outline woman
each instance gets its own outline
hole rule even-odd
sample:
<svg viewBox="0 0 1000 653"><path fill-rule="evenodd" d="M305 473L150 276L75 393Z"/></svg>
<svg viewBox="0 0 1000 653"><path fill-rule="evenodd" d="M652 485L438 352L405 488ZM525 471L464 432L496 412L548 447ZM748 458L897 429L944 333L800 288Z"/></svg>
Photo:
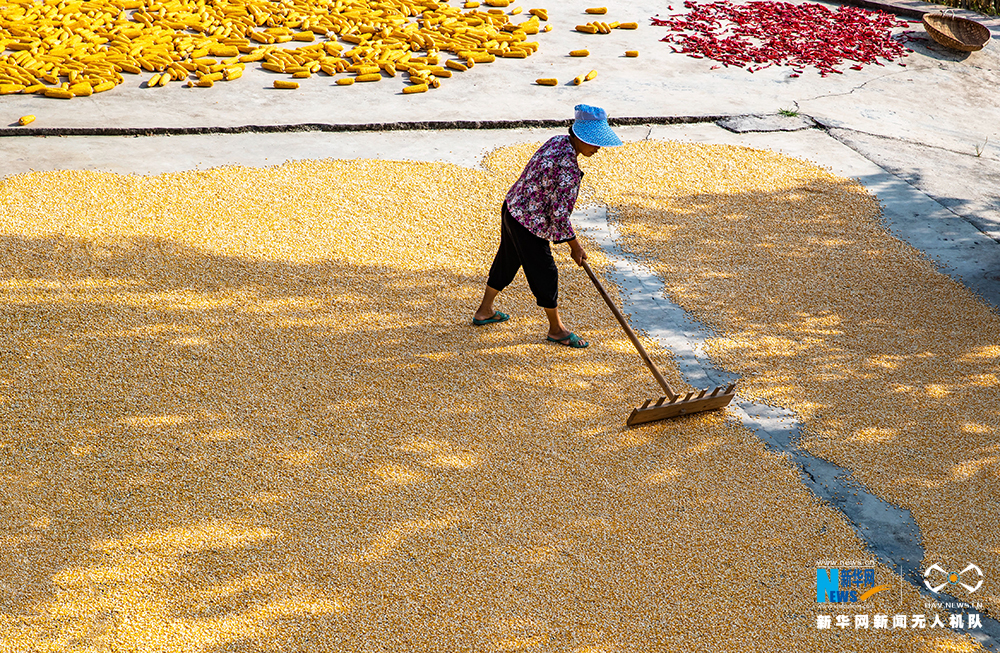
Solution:
<svg viewBox="0 0 1000 653"><path fill-rule="evenodd" d="M576 160L579 155L590 157L604 146L617 146L623 144L608 125L606 112L599 108L581 104L575 107L575 119L568 135L553 137L541 146L529 161L520 177L507 194L502 208L501 237L498 251L492 264L482 302L473 317L473 324L478 326L506 321L509 316L494 309L493 304L497 295L512 282L518 270L523 267L526 278L539 306L544 309L549 323L547 341L575 348L585 348L589 344L565 328L558 311L558 270L551 252L550 242L567 243L573 260L579 265L588 257L578 241L570 221L583 175Z"/></svg>

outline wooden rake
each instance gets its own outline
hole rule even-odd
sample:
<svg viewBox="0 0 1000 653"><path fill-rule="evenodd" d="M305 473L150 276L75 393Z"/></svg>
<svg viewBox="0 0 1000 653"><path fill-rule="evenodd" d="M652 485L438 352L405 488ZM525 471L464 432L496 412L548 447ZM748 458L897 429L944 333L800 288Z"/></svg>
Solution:
<svg viewBox="0 0 1000 653"><path fill-rule="evenodd" d="M704 388L700 393L690 392L683 396L675 393L654 364L622 314L612 301L610 297L586 261L581 264L635 347L643 360L665 392L666 396L658 398L654 403L653 399L646 400L641 406L633 409L626 423L630 426L693 413L722 408L729 404L735 396L736 383L725 386L718 386L711 392Z"/></svg>

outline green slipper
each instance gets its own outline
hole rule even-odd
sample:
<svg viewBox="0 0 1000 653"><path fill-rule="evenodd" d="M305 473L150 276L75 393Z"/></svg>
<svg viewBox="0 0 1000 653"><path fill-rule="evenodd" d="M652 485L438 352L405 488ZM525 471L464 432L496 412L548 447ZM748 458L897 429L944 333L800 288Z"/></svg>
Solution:
<svg viewBox="0 0 1000 653"><path fill-rule="evenodd" d="M575 333L570 333L569 335L563 338L559 339L548 336L547 337L548 342L553 342L574 348L585 348L589 346L587 342L578 337Z"/></svg>
<svg viewBox="0 0 1000 653"><path fill-rule="evenodd" d="M493 315L489 318L483 319L473 319L473 324L476 326L481 326L496 323L503 322L509 319L509 315L503 313L499 311L495 311Z"/></svg>

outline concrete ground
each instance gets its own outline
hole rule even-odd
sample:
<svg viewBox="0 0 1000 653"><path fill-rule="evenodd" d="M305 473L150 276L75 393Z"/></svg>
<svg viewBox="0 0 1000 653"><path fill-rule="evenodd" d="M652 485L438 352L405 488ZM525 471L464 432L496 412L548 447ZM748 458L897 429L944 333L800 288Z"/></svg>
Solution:
<svg viewBox="0 0 1000 653"><path fill-rule="evenodd" d="M640 29L592 36L575 32L573 26L587 19L582 10L593 2L573 0L550 12L551 33L539 33L540 52L526 60L500 60L448 78L439 90L419 95L401 95L402 78L340 88L322 74L304 81L297 92L272 89L273 74L250 65L242 79L207 89L189 89L177 84L151 89L139 86L148 75L127 76L126 83L108 92L67 102L36 96L3 96L0 107L0 135L31 133L57 135L70 129L99 130L277 128L307 124L347 127L375 123L494 121L511 125L530 120L568 120L574 103L583 102L605 107L612 117L664 119L777 113L780 109L798 111L815 119L831 136L923 192L995 239L1000 213L995 187L1000 168L1000 112L994 96L1000 80L1000 48L994 39L980 52L960 53L934 43L914 18L908 28L912 52L903 68L894 63L822 78L812 69L793 79L788 68L775 67L752 74L735 68L711 70L713 62L675 54L661 41L667 29L648 25L648 17L681 11L681 5L645 0L611 11L606 19L639 22ZM4 138L0 176L35 169L77 168L148 172L232 163L273 164L292 158L359 156L420 159L441 158L440 135L392 134L369 135L295 133L238 139L221 136L166 139ZM821 162L840 149L831 138L810 158ZM579 87L565 83L591 69L598 70L598 78ZM898 2L901 12L911 14L931 4ZM537 86L534 78L557 76L562 83L555 87ZM30 113L38 118L27 128L15 127L18 117ZM516 131L498 134L497 145L523 138ZM586 47L592 54L584 59L568 57L568 51ZM977 17L998 36L1000 20ZM639 49L639 59L623 57L624 49Z"/></svg>
<svg viewBox="0 0 1000 653"><path fill-rule="evenodd" d="M929 40L918 21L904 29L920 39L910 43L915 52L905 59L906 68L893 63L821 78L813 69L790 79L791 68L774 67L753 74L734 68L710 70L715 63L672 53L669 45L659 42L668 29L649 25L649 17L682 11L682 2L636 1L612 10L605 19L639 22L638 31L613 30L609 35L586 35L572 30L585 19L590 0L570 0L550 9L551 32L537 34L540 52L525 60L498 60L445 80L440 89L421 95L402 96L402 78L338 88L324 74L303 81L301 89L289 92L270 88L275 75L250 65L241 80L206 89L189 89L177 84L150 89L139 85L151 75L127 76L124 84L108 92L67 102L36 96L5 96L0 104L0 126L13 124L23 114L37 115L33 129L235 127L248 125L351 124L409 121L568 119L572 105L583 102L605 107L613 117L728 115L766 113L795 108L836 127L973 154L987 140L983 157L1000 158L1000 113L993 96L1000 77L1000 52L994 42L975 54L951 52ZM571 79L592 69L598 70L598 78L581 86L568 85ZM546 88L532 83L538 77L557 77L561 85ZM592 54L584 59L568 57L569 50L587 47ZM638 49L639 58L623 57L625 49ZM1000 35L1000 21L983 21Z"/></svg>

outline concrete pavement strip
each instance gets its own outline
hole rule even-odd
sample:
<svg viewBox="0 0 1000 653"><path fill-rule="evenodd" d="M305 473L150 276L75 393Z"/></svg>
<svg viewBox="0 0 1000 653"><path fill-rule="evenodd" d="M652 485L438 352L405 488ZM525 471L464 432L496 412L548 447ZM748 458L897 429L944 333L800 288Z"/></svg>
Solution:
<svg viewBox="0 0 1000 653"><path fill-rule="evenodd" d="M905 59L906 68L891 62L824 78L809 70L799 78L790 78L790 67L773 67L753 73L734 68L711 70L713 62L673 53L661 40L667 29L648 25L649 17L682 11L681 1L640 0L614 10L607 19L639 21L638 30L595 36L573 31L590 0L567 0L549 15L553 32L538 35L540 51L526 60L502 59L456 75L431 93L403 96L401 78L339 88L325 75L304 80L296 92L272 89L275 74L250 65L241 79L211 88L184 88L179 83L152 89L139 87L146 75L128 76L125 83L106 93L65 101L35 96L7 95L0 104L0 125L9 127L7 134L21 132L13 124L24 114L37 116L29 128L67 134L80 129L152 130L227 129L258 126L429 123L440 121L537 121L570 119L572 105L581 102L602 106L613 116L722 116L772 113L793 107L831 126L963 151L985 142L986 156L1000 159L1000 112L992 93L1000 82L1000 52L993 41L980 53L955 53L931 41L919 24L911 24L913 54ZM598 70L598 78L579 87L566 82L591 69ZM539 77L557 77L562 83L552 88L533 83ZM584 59L567 56L570 49L588 48L592 54ZM638 49L639 58L624 57L625 49ZM981 20L1000 33L996 20Z"/></svg>

